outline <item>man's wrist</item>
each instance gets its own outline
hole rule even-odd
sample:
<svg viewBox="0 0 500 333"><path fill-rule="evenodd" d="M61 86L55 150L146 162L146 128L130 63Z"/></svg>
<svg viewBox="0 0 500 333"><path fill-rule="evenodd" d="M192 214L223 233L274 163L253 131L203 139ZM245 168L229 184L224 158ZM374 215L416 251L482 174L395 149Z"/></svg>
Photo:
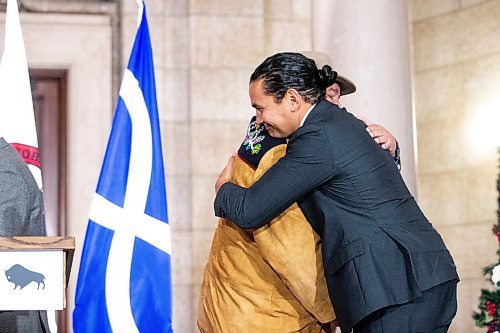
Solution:
<svg viewBox="0 0 500 333"><path fill-rule="evenodd" d="M400 149L399 144L397 140L395 140L396 144L396 148L394 157L393 158L398 168L398 170L401 170L401 164L400 153Z"/></svg>

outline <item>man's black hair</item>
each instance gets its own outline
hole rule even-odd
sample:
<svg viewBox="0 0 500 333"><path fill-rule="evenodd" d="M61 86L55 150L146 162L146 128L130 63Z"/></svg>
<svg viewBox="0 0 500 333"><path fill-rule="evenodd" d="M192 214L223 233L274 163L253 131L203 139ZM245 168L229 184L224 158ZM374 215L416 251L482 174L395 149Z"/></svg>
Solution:
<svg viewBox="0 0 500 333"><path fill-rule="evenodd" d="M329 66L325 66L319 71L314 61L299 53L285 52L276 54L267 58L264 62L257 67L250 78L250 83L263 79L264 94L273 96L276 103L280 103L289 89L295 89L302 97L306 103L314 104L324 97L326 88L335 82L337 74Z"/></svg>

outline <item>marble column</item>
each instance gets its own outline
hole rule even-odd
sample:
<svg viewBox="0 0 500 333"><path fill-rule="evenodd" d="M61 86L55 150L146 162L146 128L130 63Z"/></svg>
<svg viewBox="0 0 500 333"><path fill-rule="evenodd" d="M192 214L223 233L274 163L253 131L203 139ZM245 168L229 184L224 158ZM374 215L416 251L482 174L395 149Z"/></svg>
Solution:
<svg viewBox="0 0 500 333"><path fill-rule="evenodd" d="M370 120L382 125L395 135L401 147L402 167L402 174L412 194L416 197L416 166L415 125L412 104L409 29L407 7L406 1L380 0L376 1L366 0L349 1L335 0L313 0L312 16L313 50L329 53L336 71L355 82L357 90L354 94L341 97L341 103L352 113L365 116Z"/></svg>

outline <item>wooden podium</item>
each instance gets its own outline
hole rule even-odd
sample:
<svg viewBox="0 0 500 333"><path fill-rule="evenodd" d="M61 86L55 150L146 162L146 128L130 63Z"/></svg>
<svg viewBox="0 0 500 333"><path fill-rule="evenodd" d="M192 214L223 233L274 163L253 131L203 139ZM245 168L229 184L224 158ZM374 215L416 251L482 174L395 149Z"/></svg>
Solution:
<svg viewBox="0 0 500 333"><path fill-rule="evenodd" d="M66 306L66 289L69 279L75 246L75 237L14 237L10 238L0 237L0 310L63 310Z"/></svg>

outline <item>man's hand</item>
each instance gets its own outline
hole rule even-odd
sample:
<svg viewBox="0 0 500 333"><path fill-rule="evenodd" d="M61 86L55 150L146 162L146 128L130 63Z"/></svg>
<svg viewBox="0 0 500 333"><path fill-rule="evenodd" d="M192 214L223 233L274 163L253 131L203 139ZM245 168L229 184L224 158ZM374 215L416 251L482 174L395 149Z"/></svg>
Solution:
<svg viewBox="0 0 500 333"><path fill-rule="evenodd" d="M382 148L388 150L393 158L396 158L396 146L397 148L396 138L390 132L380 125L374 124L363 116L355 116L360 120L365 123L366 127L366 131L368 132L375 142L379 144Z"/></svg>
<svg viewBox="0 0 500 333"><path fill-rule="evenodd" d="M389 150L393 159L396 154L396 140L393 135L380 125L376 124L369 124L366 129L367 131L377 144L378 144L384 149Z"/></svg>
<svg viewBox="0 0 500 333"><path fill-rule="evenodd" d="M356 115L354 116L362 121L367 127L366 129L367 131L377 144L381 145L382 148L390 151L392 157L396 159L396 155L397 143L395 137L388 131L382 126L377 124L374 124L364 116Z"/></svg>
<svg viewBox="0 0 500 333"><path fill-rule="evenodd" d="M217 180L215 186L215 193L217 194L221 186L225 183L230 181L230 177L232 173L232 170L236 154L233 154L229 159L227 164L222 171Z"/></svg>

